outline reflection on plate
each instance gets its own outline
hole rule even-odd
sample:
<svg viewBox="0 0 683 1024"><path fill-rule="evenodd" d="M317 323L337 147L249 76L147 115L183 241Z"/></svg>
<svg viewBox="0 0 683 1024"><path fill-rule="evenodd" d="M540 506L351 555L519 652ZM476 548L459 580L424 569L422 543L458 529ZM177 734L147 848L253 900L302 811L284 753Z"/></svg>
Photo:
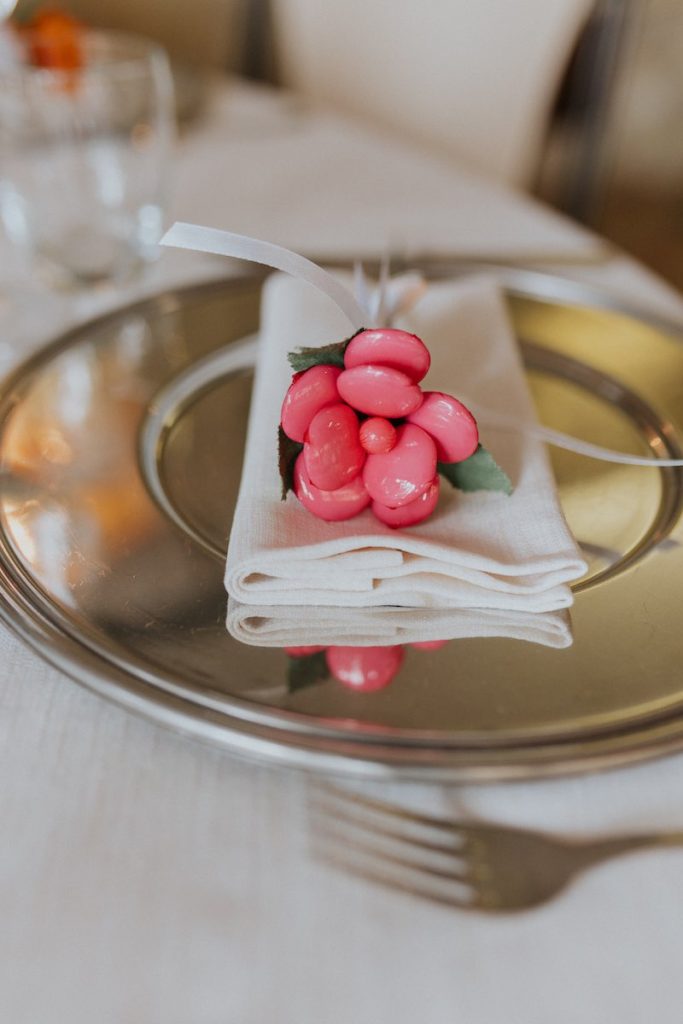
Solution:
<svg viewBox="0 0 683 1024"><path fill-rule="evenodd" d="M0 394L0 569L4 617L46 656L95 690L154 718L243 752L304 766L388 775L485 779L586 769L683 746L683 683L678 676L681 651L678 610L683 584L681 475L677 470L607 465L565 452L552 453L564 508L591 564L572 611L575 644L561 651L504 637L459 639L433 651L406 649L391 686L362 694L330 677L300 688L286 686L289 658L282 650L241 645L226 632L223 560L239 478L251 383L252 346L243 339L257 328L259 282L247 278L159 297L76 330L20 369ZM678 455L683 431L683 347L674 333L613 310L584 308L579 285L570 296L567 282L516 273L508 295L541 419L552 427L632 454ZM554 285L563 302L551 302Z"/></svg>

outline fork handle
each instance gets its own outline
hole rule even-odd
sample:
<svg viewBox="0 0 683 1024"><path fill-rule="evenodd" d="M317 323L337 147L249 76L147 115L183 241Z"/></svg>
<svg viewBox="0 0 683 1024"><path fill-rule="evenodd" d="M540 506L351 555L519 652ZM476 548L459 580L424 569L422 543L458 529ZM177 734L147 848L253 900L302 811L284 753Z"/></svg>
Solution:
<svg viewBox="0 0 683 1024"><path fill-rule="evenodd" d="M683 831L667 833L663 832L643 833L603 839L581 845L591 861L594 862L645 848L656 847L683 846Z"/></svg>
<svg viewBox="0 0 683 1024"><path fill-rule="evenodd" d="M676 832L664 833L656 833L656 841L657 845L666 846L670 845L675 846L683 844L683 831L674 831Z"/></svg>

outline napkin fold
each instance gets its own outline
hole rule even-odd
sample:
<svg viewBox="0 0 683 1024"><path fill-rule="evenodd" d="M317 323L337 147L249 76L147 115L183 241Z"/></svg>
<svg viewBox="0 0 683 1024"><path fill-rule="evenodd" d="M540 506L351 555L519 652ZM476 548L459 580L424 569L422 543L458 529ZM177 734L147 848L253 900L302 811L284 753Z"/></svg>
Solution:
<svg viewBox="0 0 683 1024"><path fill-rule="evenodd" d="M569 614L566 610L540 613L490 608L438 609L423 609L387 607L372 608L277 606L244 605L229 597L227 619L227 627L230 634L243 643L264 647L293 647L310 645L331 646L378 646L494 637L520 640L555 648L563 648L571 645L573 639Z"/></svg>
<svg viewBox="0 0 683 1024"><path fill-rule="evenodd" d="M300 346L316 346L348 337L349 327L342 313L310 284L275 274L265 285L262 302L261 337L241 486L230 536L225 582L229 595L246 605L308 607L308 625L321 606L488 609L546 612L568 607L572 600L569 582L585 573L585 565L562 515L544 445L531 437L480 422L482 440L510 476L515 489L512 496L492 492L460 493L443 480L439 504L429 520L399 532L380 524L369 511L342 523L327 523L308 513L292 494L281 502L276 447L280 408L292 375L286 353ZM501 293L493 280L481 278L433 284L411 313L396 324L421 336L432 353L432 366L422 388L449 392L465 401L527 421L535 419L521 361Z"/></svg>

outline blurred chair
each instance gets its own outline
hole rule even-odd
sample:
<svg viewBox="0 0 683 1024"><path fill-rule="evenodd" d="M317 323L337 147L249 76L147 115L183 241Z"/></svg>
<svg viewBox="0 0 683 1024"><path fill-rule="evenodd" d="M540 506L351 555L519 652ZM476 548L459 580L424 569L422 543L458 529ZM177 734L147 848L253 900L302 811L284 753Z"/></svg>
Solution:
<svg viewBox="0 0 683 1024"><path fill-rule="evenodd" d="M66 7L89 24L138 32L159 40L175 58L196 65L270 79L337 108L402 133L405 138L451 156L488 175L529 190L534 184L546 198L582 219L590 221L605 174L605 143L610 99L626 22L636 0L344 0L336 4L325 0L63 0ZM542 164L540 159L553 111L555 129ZM19 8L30 8L35 0L20 0Z"/></svg>
<svg viewBox="0 0 683 1024"><path fill-rule="evenodd" d="M535 190L573 217L594 224L600 212L615 142L612 136L614 116L614 92L622 62L627 63L630 49L643 11L637 0L596 0L595 7L575 49L559 93L552 120L552 129L547 141Z"/></svg>
<svg viewBox="0 0 683 1024"><path fill-rule="evenodd" d="M537 168L545 131L570 55L594 5L594 0L373 0L345 0L335 4L312 0L272 0L274 60L280 82L309 96L402 133L405 137L456 157L476 170L519 187L530 187Z"/></svg>

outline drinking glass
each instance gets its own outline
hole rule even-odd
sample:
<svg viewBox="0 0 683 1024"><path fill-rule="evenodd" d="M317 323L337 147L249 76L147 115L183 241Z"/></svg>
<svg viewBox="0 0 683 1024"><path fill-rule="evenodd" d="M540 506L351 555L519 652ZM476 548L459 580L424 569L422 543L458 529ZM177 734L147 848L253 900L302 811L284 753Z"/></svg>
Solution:
<svg viewBox="0 0 683 1024"><path fill-rule="evenodd" d="M160 239L174 121L172 78L166 53L153 42L127 34L87 31L82 36L82 59L76 69L34 67L29 63L29 47L19 49L16 64L0 69L0 220L8 238L23 249L54 285L85 285L127 277L156 255L156 243Z"/></svg>

